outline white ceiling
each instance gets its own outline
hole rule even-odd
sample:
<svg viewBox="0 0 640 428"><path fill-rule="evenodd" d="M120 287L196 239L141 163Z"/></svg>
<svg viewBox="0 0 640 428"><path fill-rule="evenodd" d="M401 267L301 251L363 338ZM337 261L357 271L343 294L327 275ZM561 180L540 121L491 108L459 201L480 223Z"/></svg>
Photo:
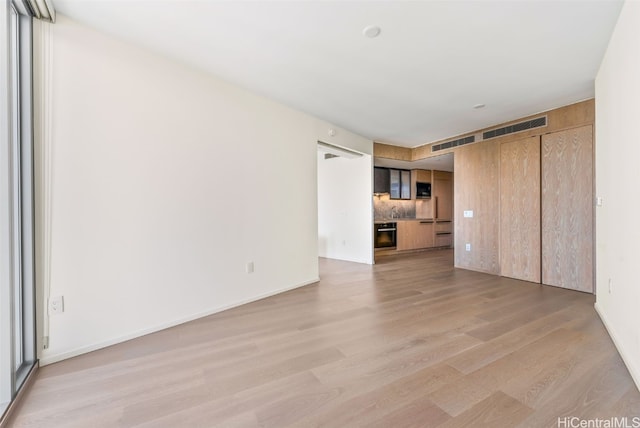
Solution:
<svg viewBox="0 0 640 428"><path fill-rule="evenodd" d="M594 79L621 7L622 1L575 0L553 1L516 0L430 1L302 1L110 0L53 0L57 12L134 43L210 72L222 78L338 125L376 141L412 147L594 97ZM364 37L361 30L368 25L381 26L381 35L374 39ZM475 110L471 107L480 103L487 104L484 109Z"/></svg>

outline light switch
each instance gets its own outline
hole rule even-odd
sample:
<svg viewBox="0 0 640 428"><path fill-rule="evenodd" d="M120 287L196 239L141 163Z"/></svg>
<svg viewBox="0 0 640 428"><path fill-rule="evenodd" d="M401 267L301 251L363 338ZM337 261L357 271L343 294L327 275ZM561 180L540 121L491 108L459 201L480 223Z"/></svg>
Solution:
<svg viewBox="0 0 640 428"><path fill-rule="evenodd" d="M596 197L596 206L601 207L603 204L603 198L601 197Z"/></svg>
<svg viewBox="0 0 640 428"><path fill-rule="evenodd" d="M473 210L465 210L463 214L464 217L467 218L473 218Z"/></svg>

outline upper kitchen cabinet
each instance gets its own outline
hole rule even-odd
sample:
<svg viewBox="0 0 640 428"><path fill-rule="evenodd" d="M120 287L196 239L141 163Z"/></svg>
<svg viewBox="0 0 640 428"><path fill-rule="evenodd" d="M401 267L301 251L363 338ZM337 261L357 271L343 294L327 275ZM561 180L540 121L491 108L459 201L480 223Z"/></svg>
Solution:
<svg viewBox="0 0 640 428"><path fill-rule="evenodd" d="M411 171L411 187L412 199L430 199L431 195L430 194L431 184L432 180L431 175L431 170L415 169ZM422 193L418 194L418 187L420 187L421 192ZM425 194L428 189L428 196Z"/></svg>
<svg viewBox="0 0 640 428"><path fill-rule="evenodd" d="M431 171L429 170L417 169L412 171L415 176L415 181L418 182L431 183Z"/></svg>
<svg viewBox="0 0 640 428"><path fill-rule="evenodd" d="M411 199L411 173L409 170L389 169L390 179L390 199Z"/></svg>
<svg viewBox="0 0 640 428"><path fill-rule="evenodd" d="M444 171L433 171L433 179L432 192L434 203L434 217L436 221L453 221L453 173Z"/></svg>
<svg viewBox="0 0 640 428"><path fill-rule="evenodd" d="M390 174L388 168L374 167L374 194L388 194L390 191Z"/></svg>

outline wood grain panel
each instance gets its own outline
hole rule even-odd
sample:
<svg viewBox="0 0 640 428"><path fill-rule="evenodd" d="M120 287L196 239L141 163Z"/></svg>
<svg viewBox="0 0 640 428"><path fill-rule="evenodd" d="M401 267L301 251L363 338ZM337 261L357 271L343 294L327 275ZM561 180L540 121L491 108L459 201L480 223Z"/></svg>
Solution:
<svg viewBox="0 0 640 428"><path fill-rule="evenodd" d="M453 173L444 171L433 171L433 177L432 198L434 202L434 218L437 220L444 220L448 221L453 220L453 207L454 203L453 198Z"/></svg>
<svg viewBox="0 0 640 428"><path fill-rule="evenodd" d="M593 293L593 135L591 125L544 135L542 139L542 282L546 284Z"/></svg>
<svg viewBox="0 0 640 428"><path fill-rule="evenodd" d="M396 247L398 251L411 250L413 245L412 246L413 236L412 238L413 231L411 226L409 222L403 222L397 221L397 234Z"/></svg>
<svg viewBox="0 0 640 428"><path fill-rule="evenodd" d="M420 221L414 220L416 221L397 221L397 251L420 249L434 247L434 226L433 222Z"/></svg>
<svg viewBox="0 0 640 428"><path fill-rule="evenodd" d="M501 144L500 151L500 262L501 275L513 278L539 283L541 279L541 268L540 219L540 138L536 136L522 140Z"/></svg>
<svg viewBox="0 0 640 428"><path fill-rule="evenodd" d="M373 151L374 157L377 157L391 159L406 161L412 161L412 149L408 148L402 147L379 143L374 143L373 147Z"/></svg>
<svg viewBox="0 0 640 428"><path fill-rule="evenodd" d="M433 198L428 199L416 199L416 218L423 219L434 219L433 206Z"/></svg>
<svg viewBox="0 0 640 428"><path fill-rule="evenodd" d="M431 178L432 174L431 170L413 169L415 170L411 170L411 199L416 199L417 194L416 183L421 182L431 183L432 179ZM430 199L420 199L423 201L430 201Z"/></svg>
<svg viewBox="0 0 640 428"><path fill-rule="evenodd" d="M509 142L524 139L531 136L536 136L561 130L587 125L592 125L595 120L595 103L594 99L588 100L529 116L519 118L515 120L499 124L496 124L489 127L477 130L471 133L454 136L413 148L411 155L411 160L418 160L440 155L451 152L457 152L469 146L456 147L442 150L432 153L431 148L432 145L472 135L480 134L488 130L502 127L545 115L547 116L547 126L494 138L488 141L499 143Z"/></svg>
<svg viewBox="0 0 640 428"><path fill-rule="evenodd" d="M415 244L417 248L429 248L434 246L434 227L433 223L428 222L424 221L417 221L413 223L415 223L416 233Z"/></svg>
<svg viewBox="0 0 640 428"><path fill-rule="evenodd" d="M454 204L457 211L455 225L455 266L459 267L498 275L500 273L499 258L499 178L500 150L499 145L489 142L466 146L457 150L454 156L455 177L454 188ZM474 218L464 218L461 213L465 210L474 210ZM465 251L465 243L471 243L471 251Z"/></svg>
<svg viewBox="0 0 640 428"><path fill-rule="evenodd" d="M425 170L417 169L419 170L415 170L416 180L416 181L421 182L431 183L432 175L430 170Z"/></svg>
<svg viewBox="0 0 640 428"><path fill-rule="evenodd" d="M451 234L436 234L435 239L435 246L438 247L450 247L453 243L453 238Z"/></svg>

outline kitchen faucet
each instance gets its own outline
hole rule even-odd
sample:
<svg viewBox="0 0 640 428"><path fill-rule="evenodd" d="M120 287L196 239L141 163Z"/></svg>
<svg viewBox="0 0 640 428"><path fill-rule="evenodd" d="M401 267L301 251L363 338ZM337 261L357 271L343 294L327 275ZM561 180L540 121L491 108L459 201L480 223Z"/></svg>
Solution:
<svg viewBox="0 0 640 428"><path fill-rule="evenodd" d="M396 218L397 214L397 210L396 206L393 206L391 209L391 217L392 219Z"/></svg>

